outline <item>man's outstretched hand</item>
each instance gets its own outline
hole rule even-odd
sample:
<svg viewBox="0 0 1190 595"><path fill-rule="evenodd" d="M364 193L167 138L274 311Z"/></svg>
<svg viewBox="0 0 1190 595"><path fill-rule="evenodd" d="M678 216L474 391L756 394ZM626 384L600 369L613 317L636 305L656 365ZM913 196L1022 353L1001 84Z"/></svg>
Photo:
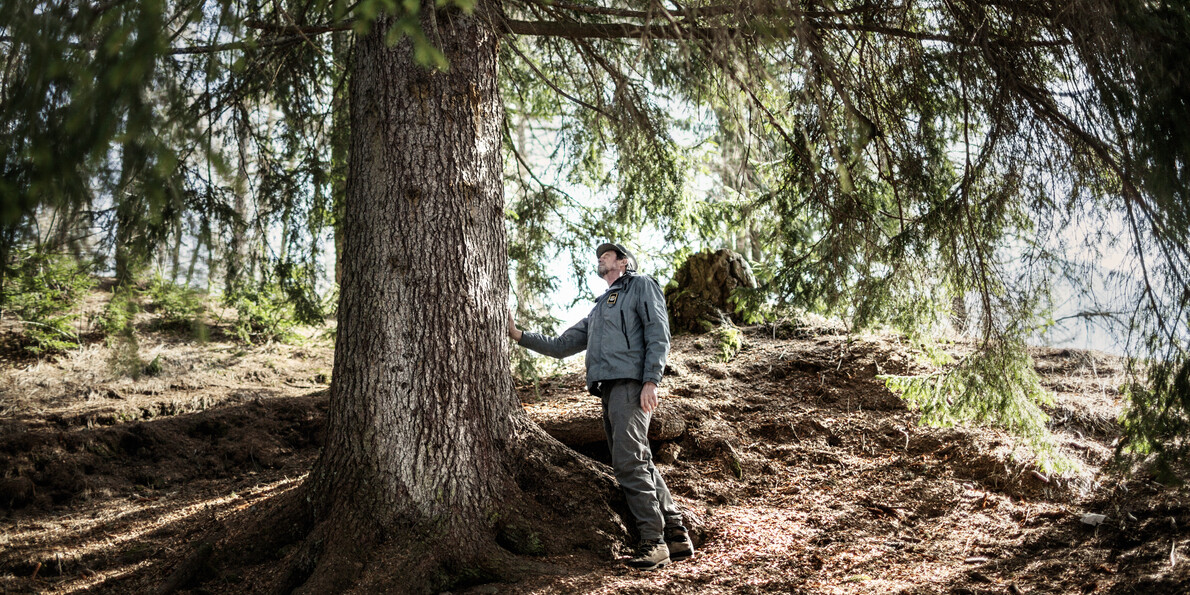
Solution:
<svg viewBox="0 0 1190 595"><path fill-rule="evenodd" d="M508 312L508 336L513 340L519 342L523 334L523 332L517 328L511 311Z"/></svg>
<svg viewBox="0 0 1190 595"><path fill-rule="evenodd" d="M640 404L643 411L649 414L656 409L659 403L659 398L657 390L657 384L650 382L645 382L640 395Z"/></svg>

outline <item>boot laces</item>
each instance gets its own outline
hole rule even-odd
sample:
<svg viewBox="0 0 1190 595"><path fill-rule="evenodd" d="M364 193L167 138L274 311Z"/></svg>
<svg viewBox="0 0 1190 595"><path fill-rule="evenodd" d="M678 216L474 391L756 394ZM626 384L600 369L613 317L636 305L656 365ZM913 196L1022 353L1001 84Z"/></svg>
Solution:
<svg viewBox="0 0 1190 595"><path fill-rule="evenodd" d="M653 541L643 540L637 545L636 552L636 556L641 558L649 556L655 548L656 548L663 544Z"/></svg>

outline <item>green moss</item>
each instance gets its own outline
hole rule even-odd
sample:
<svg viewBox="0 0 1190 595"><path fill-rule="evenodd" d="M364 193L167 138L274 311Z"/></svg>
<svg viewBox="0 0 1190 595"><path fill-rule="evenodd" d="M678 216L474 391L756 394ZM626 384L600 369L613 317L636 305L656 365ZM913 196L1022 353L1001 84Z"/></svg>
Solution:
<svg viewBox="0 0 1190 595"><path fill-rule="evenodd" d="M731 361L739 352L742 348L743 344L743 337L742 333L738 328L730 326L724 326L719 328L713 333L718 346L719 359L725 363Z"/></svg>
<svg viewBox="0 0 1190 595"><path fill-rule="evenodd" d="M743 469L741 463L738 458L731 457L729 463L730 461L730 466L733 473L736 478L742 480L744 474Z"/></svg>

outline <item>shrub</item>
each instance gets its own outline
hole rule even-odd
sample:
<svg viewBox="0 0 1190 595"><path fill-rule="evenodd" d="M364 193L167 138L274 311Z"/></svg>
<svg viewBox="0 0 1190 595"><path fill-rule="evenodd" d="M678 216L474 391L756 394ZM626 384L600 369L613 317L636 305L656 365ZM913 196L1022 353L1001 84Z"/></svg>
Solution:
<svg viewBox="0 0 1190 595"><path fill-rule="evenodd" d="M130 330L133 318L140 309L136 302L134 292L123 288L118 288L114 293L102 312L96 315L93 322L109 343L117 337L122 335Z"/></svg>
<svg viewBox="0 0 1190 595"><path fill-rule="evenodd" d="M773 307L769 302L769 295L766 289L741 286L734 289L728 299L728 303L732 308L734 314L743 324L750 325L760 324L775 319Z"/></svg>
<svg viewBox="0 0 1190 595"><path fill-rule="evenodd" d="M143 373L146 375L155 377L160 375L163 369L161 361L160 355L156 355L153 360L144 366Z"/></svg>
<svg viewBox="0 0 1190 595"><path fill-rule="evenodd" d="M1152 470L1160 481L1173 484L1181 483L1190 473L1190 413L1190 357L1181 355L1165 360L1134 360L1130 362L1131 377L1122 390L1128 404L1120 419L1125 439L1118 445L1117 452L1123 462L1136 462L1151 459Z"/></svg>
<svg viewBox="0 0 1190 595"><path fill-rule="evenodd" d="M89 268L68 256L42 253L32 250L21 250L12 255L16 265L6 271L0 302L5 310L15 314L24 325L24 335L27 341L26 350L38 355L56 353L78 347L78 334L73 324L79 314L73 311L92 284Z"/></svg>
<svg viewBox="0 0 1190 595"><path fill-rule="evenodd" d="M156 274L150 281L145 293L151 300L150 309L159 316L158 325L160 329L192 333L197 338L205 340L208 331L204 321L205 307L200 293L191 288L166 279Z"/></svg>
<svg viewBox="0 0 1190 595"><path fill-rule="evenodd" d="M235 336L246 343L293 340L296 336L292 330L295 325L295 314L293 305L287 300L287 296L275 284L264 283L254 287L239 288L227 296L226 302L236 309L237 315L232 331Z"/></svg>
<svg viewBox="0 0 1190 595"><path fill-rule="evenodd" d="M139 355L139 343L130 325L121 332L108 337L111 348L110 357L108 362L112 370L119 375L125 375L137 380L145 371L147 364Z"/></svg>
<svg viewBox="0 0 1190 595"><path fill-rule="evenodd" d="M1073 464L1057 455L1047 425L1049 418L1041 407L1053 405L1053 396L1042 388L1032 360L1023 344L997 341L962 359L952 366L935 373L915 376L881 376L889 389L900 394L909 405L922 413L921 424L948 427L971 422L999 426L1025 439L1037 454L1038 463L1045 472L1070 470ZM947 364L950 356L927 348L927 356L937 365Z"/></svg>

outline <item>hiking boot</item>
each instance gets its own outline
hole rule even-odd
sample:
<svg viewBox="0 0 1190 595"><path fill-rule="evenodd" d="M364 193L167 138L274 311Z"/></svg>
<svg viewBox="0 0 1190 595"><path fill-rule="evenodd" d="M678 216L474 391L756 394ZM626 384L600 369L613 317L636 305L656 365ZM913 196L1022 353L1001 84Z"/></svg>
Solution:
<svg viewBox="0 0 1190 595"><path fill-rule="evenodd" d="M693 556L694 552L694 547L686 529L679 526L665 529L664 536L664 540L668 550L670 560L676 562Z"/></svg>
<svg viewBox="0 0 1190 595"><path fill-rule="evenodd" d="M644 570L653 570L664 566L671 562L668 552L668 550L663 540L642 540L638 546L633 557L626 562L631 567Z"/></svg>

